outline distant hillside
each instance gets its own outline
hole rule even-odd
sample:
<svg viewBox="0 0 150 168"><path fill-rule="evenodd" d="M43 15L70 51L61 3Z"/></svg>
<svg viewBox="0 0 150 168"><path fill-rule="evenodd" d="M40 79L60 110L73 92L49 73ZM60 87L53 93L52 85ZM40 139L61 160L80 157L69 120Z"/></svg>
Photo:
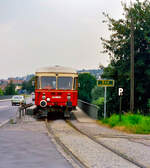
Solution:
<svg viewBox="0 0 150 168"><path fill-rule="evenodd" d="M18 77L8 78L8 80L14 79L15 80L19 80L28 81L35 75L33 74L29 74L29 75L21 77Z"/></svg>
<svg viewBox="0 0 150 168"><path fill-rule="evenodd" d="M35 75L33 74L29 74L31 75L27 75L25 78L26 81L28 81Z"/></svg>
<svg viewBox="0 0 150 168"><path fill-rule="evenodd" d="M78 70L78 73L90 73L96 77L97 79L102 75L103 71L102 69L84 69L82 70Z"/></svg>

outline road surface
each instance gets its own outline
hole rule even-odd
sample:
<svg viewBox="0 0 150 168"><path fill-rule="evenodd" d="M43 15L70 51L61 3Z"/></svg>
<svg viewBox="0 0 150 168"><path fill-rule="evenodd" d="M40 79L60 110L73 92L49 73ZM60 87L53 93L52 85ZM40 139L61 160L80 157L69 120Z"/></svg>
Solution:
<svg viewBox="0 0 150 168"><path fill-rule="evenodd" d="M7 124L0 128L0 168L28 168L26 167L33 168L73 168L71 163L68 162L58 151L56 146L52 141L52 139L48 136L46 128L44 122L40 122L35 120L36 119L31 119L23 121L20 121L15 124ZM18 106L12 106L10 101L6 100L8 101L0 101L0 124L7 120L8 120L15 117L18 109ZM30 99L27 100L30 101Z"/></svg>

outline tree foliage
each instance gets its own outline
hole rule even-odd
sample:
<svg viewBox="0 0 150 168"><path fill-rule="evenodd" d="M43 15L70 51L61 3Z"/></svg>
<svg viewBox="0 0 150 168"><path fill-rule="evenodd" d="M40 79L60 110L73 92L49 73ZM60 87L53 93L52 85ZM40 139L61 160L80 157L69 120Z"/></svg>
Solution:
<svg viewBox="0 0 150 168"><path fill-rule="evenodd" d="M4 94L2 89L0 87L0 96L2 96Z"/></svg>
<svg viewBox="0 0 150 168"><path fill-rule="evenodd" d="M104 97L104 88L102 87L95 86L92 90L91 92L92 100L93 101L97 100L98 99L100 98L98 97Z"/></svg>
<svg viewBox="0 0 150 168"><path fill-rule="evenodd" d="M35 77L33 77L28 81L24 81L22 85L22 89L27 91L29 93L34 92L35 88L33 84L34 80L35 82Z"/></svg>
<svg viewBox="0 0 150 168"><path fill-rule="evenodd" d="M12 82L12 80L7 86L5 89L5 95L12 95L16 94L15 90L15 86Z"/></svg>
<svg viewBox="0 0 150 168"><path fill-rule="evenodd" d="M87 102L91 102L92 98L91 95L91 91L94 87L96 84L96 80L95 76L94 76L89 73L81 73L83 74L79 74L78 80L80 84L79 91L79 99L83 100Z"/></svg>
<svg viewBox="0 0 150 168"><path fill-rule="evenodd" d="M147 101L150 97L149 93L150 79L150 18L150 2L146 0L143 2L136 0L136 2L129 6L122 4L124 11L123 16L124 14L124 19L115 20L108 15L104 13L106 20L105 22L108 24L108 29L112 32L109 40L102 38L103 45L104 49L104 52L109 54L111 60L110 64L104 71L103 77L108 78L115 79L115 87L109 91L109 97L112 97L109 101L109 109L114 111L118 110L118 98L117 94L119 86L124 88L123 105L123 109L127 111L129 110L130 96L130 38L131 22L131 18L133 18L134 30L134 54L135 67L134 65L135 73L135 110L146 111Z"/></svg>

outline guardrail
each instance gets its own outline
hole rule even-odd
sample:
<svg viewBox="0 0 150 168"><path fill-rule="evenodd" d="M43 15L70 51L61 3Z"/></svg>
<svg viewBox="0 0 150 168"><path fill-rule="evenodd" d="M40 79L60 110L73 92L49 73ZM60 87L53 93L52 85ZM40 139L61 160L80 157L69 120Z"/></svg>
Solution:
<svg viewBox="0 0 150 168"><path fill-rule="evenodd" d="M12 95L6 95L4 96L0 96L0 100L9 99L13 98L12 97Z"/></svg>
<svg viewBox="0 0 150 168"><path fill-rule="evenodd" d="M95 105L88 103L79 99L78 100L78 107L82 109L86 114L92 118L97 119L99 118L99 112L98 114L99 108L99 107Z"/></svg>
<svg viewBox="0 0 150 168"><path fill-rule="evenodd" d="M32 106L34 104L31 103L29 104L22 104L19 108L19 117L21 120L22 116L25 116L27 112L27 108Z"/></svg>

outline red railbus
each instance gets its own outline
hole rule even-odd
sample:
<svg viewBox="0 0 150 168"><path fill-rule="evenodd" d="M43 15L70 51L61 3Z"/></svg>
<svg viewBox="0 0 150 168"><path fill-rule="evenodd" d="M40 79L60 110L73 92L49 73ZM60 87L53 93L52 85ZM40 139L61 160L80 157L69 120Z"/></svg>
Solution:
<svg viewBox="0 0 150 168"><path fill-rule="evenodd" d="M70 117L70 113L77 105L78 93L77 88L78 90L78 75L77 71L71 68L59 66L55 66L53 67L46 67L38 69L35 74L35 104L37 107L36 114L40 116L44 116L47 117L49 113L59 111L59 112L63 112L65 117Z"/></svg>

